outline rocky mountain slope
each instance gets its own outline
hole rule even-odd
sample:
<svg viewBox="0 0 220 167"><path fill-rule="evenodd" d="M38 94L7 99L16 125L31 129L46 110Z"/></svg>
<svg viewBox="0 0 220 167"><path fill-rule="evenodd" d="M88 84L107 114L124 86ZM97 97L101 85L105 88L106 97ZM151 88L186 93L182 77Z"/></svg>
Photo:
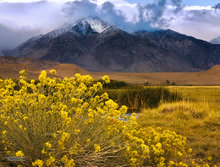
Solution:
<svg viewBox="0 0 220 167"><path fill-rule="evenodd" d="M145 72L186 71L200 71L205 70L217 64L220 64L220 45L216 45L200 40L169 30L160 30L136 32L132 34L123 31L113 26L107 24L96 18L89 18L85 19L82 19L75 23L69 23L47 34L32 38L19 46L10 53L11 56L22 57L30 57L42 60L52 60L64 63L72 63L91 71L110 72Z"/></svg>

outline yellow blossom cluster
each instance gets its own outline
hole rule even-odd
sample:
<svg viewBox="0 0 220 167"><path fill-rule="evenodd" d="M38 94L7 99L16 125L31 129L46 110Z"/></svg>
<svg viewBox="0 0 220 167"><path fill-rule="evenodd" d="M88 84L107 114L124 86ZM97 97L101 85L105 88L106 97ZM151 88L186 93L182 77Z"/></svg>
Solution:
<svg viewBox="0 0 220 167"><path fill-rule="evenodd" d="M23 69L20 73L20 78L18 82L11 79L0 80L0 133L0 151L1 151L0 164L5 161L8 156L25 157L24 161L6 162L11 165L43 167L50 166L66 167L83 166L155 166L159 167L166 166L187 166L186 161L182 162L187 156L186 139L172 131L153 129L142 129L136 121L136 115L126 116L127 109L126 105L121 107L115 102L109 98L107 93L100 95L96 94L102 87L102 82L95 82L91 76L77 74L73 77L60 79L47 77L47 72L42 70L38 80L27 80L26 73ZM102 77L103 83L109 83L110 81L108 76ZM50 74L55 75L56 71L51 69Z"/></svg>

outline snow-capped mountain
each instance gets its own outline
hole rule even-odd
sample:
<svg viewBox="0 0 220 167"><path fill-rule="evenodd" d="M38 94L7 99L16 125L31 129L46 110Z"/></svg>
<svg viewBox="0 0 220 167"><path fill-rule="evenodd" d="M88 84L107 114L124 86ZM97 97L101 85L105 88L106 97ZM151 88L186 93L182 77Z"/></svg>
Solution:
<svg viewBox="0 0 220 167"><path fill-rule="evenodd" d="M97 18L84 18L86 19L81 19L74 23L68 23L45 35L37 37L27 41L12 51L10 56L21 57L31 57L43 60L54 60L59 62L76 64L90 71L110 71L133 72L148 72L171 71L199 71L208 69L216 64L220 64L220 46L213 44L169 30L142 31L131 34L121 30L116 27L107 24Z"/></svg>
<svg viewBox="0 0 220 167"><path fill-rule="evenodd" d="M215 44L220 44L220 37L218 37L213 39L209 42Z"/></svg>
<svg viewBox="0 0 220 167"><path fill-rule="evenodd" d="M55 38L67 32L76 33L74 34L79 33L84 36L90 33L101 33L105 31L111 27L107 23L97 18L90 17L86 18L83 18L75 22L70 22L66 23L59 28L45 35L51 38Z"/></svg>

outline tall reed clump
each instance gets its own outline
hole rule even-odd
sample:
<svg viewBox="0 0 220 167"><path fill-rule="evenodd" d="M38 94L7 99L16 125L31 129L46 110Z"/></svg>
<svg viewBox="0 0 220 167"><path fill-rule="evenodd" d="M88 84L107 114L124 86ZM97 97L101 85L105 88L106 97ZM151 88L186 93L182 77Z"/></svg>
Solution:
<svg viewBox="0 0 220 167"><path fill-rule="evenodd" d="M109 98L107 92L97 96L96 94L102 87L102 82L93 83L93 79L89 75L82 76L76 73L75 77L60 79L47 77L46 71L41 72L38 83L33 80L27 83L26 72L23 70L17 85L12 79L0 80L0 134L0 165L21 167L26 166L44 167L49 166L55 167L94 166L167 166L187 166L187 159L188 155L185 138L171 131L158 129L143 129L137 124L135 113L130 117L126 117L127 106L118 107L120 106ZM103 76L103 82L108 83L110 78ZM56 70L51 70L50 73L55 74Z"/></svg>

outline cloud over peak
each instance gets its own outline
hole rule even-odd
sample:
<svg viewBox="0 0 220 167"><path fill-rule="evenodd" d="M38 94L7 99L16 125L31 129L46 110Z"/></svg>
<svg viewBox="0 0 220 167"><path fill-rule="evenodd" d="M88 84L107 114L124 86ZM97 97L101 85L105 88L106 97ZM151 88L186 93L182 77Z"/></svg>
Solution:
<svg viewBox="0 0 220 167"><path fill-rule="evenodd" d="M122 0L114 4L109 1L104 1L103 3L97 2L86 0L79 1L75 1L66 3L64 10L68 19L71 20L75 20L86 17L90 16L97 17L103 20L112 25L114 25L125 31L130 32L138 31L143 30L150 30L154 28L161 28L166 26L170 23L167 22L173 17L164 17L165 12L170 9L167 6L167 0L155 0L152 4L147 4L143 6L139 4L132 4L128 5L128 3ZM181 0L176 1L172 0L173 9L169 12L176 13L181 9Z"/></svg>

